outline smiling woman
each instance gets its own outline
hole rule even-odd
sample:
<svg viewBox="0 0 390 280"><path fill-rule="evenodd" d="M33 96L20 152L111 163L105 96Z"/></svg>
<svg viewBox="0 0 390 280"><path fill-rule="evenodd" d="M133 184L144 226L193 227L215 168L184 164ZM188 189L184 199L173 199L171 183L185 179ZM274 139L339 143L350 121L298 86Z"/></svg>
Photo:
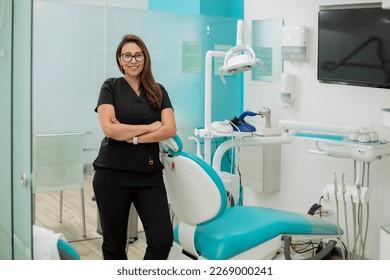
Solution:
<svg viewBox="0 0 390 280"><path fill-rule="evenodd" d="M124 77L106 79L102 86L96 108L102 130L105 136L102 142L98 156L94 162L95 173L93 181L93 186L102 226L103 242L102 249L104 259L127 259L125 250L127 227L130 205L134 205L142 221L148 243L144 259L167 259L173 240L173 234L165 188L162 173L163 166L159 158L159 142L169 138L176 134L176 125L172 106L168 94L163 86L155 82L151 69L151 64L149 52L145 44L137 35L127 34L122 39L117 48L116 59L119 70L123 73Z"/></svg>

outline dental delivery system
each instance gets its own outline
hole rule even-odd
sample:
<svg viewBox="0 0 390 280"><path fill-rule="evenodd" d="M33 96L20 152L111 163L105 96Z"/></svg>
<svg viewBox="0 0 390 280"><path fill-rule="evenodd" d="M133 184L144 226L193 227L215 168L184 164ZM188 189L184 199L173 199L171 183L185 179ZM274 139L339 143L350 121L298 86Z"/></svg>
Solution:
<svg viewBox="0 0 390 280"><path fill-rule="evenodd" d="M370 163L374 161L386 158L390 155L390 146L389 139L381 139L377 131L359 127L337 126L286 120L279 120L280 127L291 137L310 139L316 142L316 149L309 149L308 152L318 155L325 155L337 158L352 159L354 163L354 172L353 183L348 185L345 180L345 174L342 172L341 184L338 186L336 171L333 184L327 184L323 190L322 198L326 201L335 203L337 214L337 224L340 228L339 212L341 207L344 211L346 244L345 249L342 253L344 259L365 259L365 250L369 221L369 210L370 190L369 185L370 167ZM350 206L352 209L352 230L348 229L348 215L347 210ZM353 238L350 243L349 237L351 233ZM366 211L362 211L365 205ZM365 215L365 221L362 220Z"/></svg>

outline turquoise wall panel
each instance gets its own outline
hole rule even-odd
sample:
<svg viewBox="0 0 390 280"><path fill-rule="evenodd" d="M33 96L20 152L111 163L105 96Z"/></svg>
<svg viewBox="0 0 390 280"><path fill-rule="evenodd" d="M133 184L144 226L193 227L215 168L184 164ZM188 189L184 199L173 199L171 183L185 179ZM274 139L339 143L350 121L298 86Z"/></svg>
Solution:
<svg viewBox="0 0 390 280"><path fill-rule="evenodd" d="M171 12L186 13L202 15L218 16L229 17L234 17L243 18L244 3L243 0L163 0L165 1L157 0L148 0L148 6L149 10Z"/></svg>
<svg viewBox="0 0 390 280"><path fill-rule="evenodd" d="M243 18L243 9L244 5L243 0L211 0L213 1L207 0L201 0L200 13L206 15L223 16Z"/></svg>
<svg viewBox="0 0 390 280"><path fill-rule="evenodd" d="M165 1L157 0L149 0L148 2L148 6L149 10L159 11L172 12L184 13L195 14L200 14L200 1L202 0L163 0Z"/></svg>

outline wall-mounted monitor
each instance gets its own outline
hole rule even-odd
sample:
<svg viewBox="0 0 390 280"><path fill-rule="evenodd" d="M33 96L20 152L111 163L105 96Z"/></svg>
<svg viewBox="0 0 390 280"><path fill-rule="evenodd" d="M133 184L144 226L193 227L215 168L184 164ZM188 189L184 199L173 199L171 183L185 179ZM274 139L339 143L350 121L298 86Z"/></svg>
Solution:
<svg viewBox="0 0 390 280"><path fill-rule="evenodd" d="M386 88L390 88L390 10L386 10L379 7L366 8L320 9L318 19L318 66L317 77L319 81L337 83Z"/></svg>

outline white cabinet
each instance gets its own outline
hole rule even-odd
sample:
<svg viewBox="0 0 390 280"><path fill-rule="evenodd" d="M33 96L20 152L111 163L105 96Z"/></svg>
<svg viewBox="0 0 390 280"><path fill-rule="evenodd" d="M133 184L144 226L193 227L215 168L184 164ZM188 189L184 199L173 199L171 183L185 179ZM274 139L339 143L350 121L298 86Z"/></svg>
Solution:
<svg viewBox="0 0 390 280"><path fill-rule="evenodd" d="M277 144L277 145L252 146L250 147L241 147L239 168L241 173L242 186L250 188L259 192L274 192L280 190L280 179L281 157L281 145Z"/></svg>

